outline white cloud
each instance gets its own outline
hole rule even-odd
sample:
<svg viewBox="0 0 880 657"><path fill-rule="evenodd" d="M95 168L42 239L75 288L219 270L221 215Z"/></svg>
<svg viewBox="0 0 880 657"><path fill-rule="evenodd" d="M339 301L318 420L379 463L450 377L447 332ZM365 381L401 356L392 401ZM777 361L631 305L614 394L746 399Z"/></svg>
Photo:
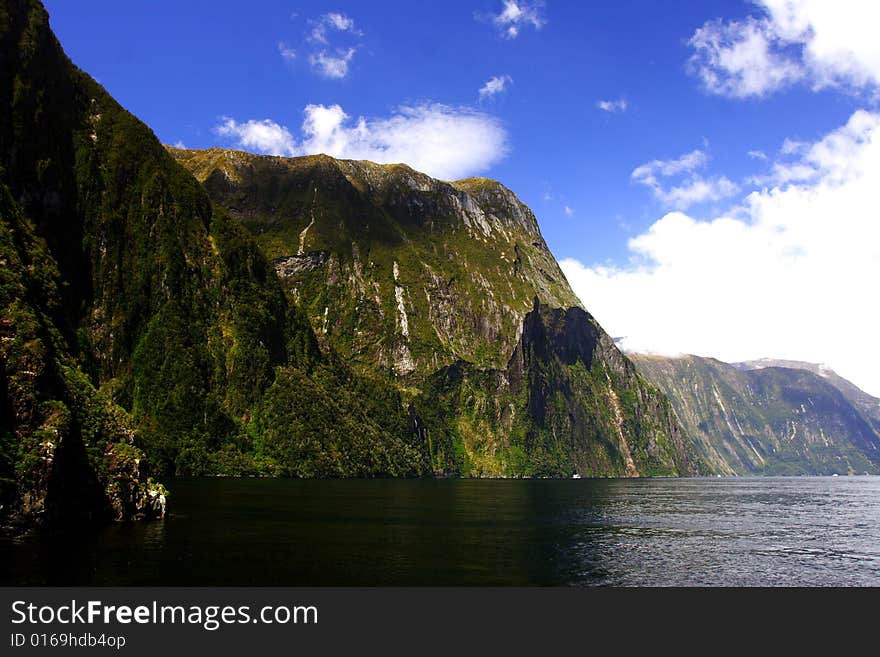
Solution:
<svg viewBox="0 0 880 657"><path fill-rule="evenodd" d="M478 93L481 100L487 99L505 91L506 86L513 83L512 78L508 75L502 75L498 76L494 76L487 81L479 90Z"/></svg>
<svg viewBox="0 0 880 657"><path fill-rule="evenodd" d="M733 97L761 96L800 81L805 81L814 89L833 87L876 90L880 83L880 41L876 37L876 25L880 24L880 3L863 0L754 0L762 10L761 16L738 21L709 21L695 32L689 43L695 51L690 60L691 69L698 75L708 92Z"/></svg>
<svg viewBox="0 0 880 657"><path fill-rule="evenodd" d="M787 155L800 153L805 151L809 146L809 144L805 142L786 138L783 143L780 149L780 153Z"/></svg>
<svg viewBox="0 0 880 657"><path fill-rule="evenodd" d="M646 184L656 183L657 175L667 177L692 171L705 165L708 160L706 153L701 150L697 149L674 160L655 160L637 167L632 173L632 178Z"/></svg>
<svg viewBox="0 0 880 657"><path fill-rule="evenodd" d="M500 13L492 16L491 20L504 38L513 39L518 36L523 27L530 26L538 30L547 22L542 13L543 3L538 0L530 2L526 0L503 0L503 7Z"/></svg>
<svg viewBox="0 0 880 657"><path fill-rule="evenodd" d="M314 53L309 56L309 61L314 71L325 77L333 79L341 79L346 77L349 71L349 64L356 52L355 48L350 48L346 50L337 50L335 55L328 54L328 52L324 50Z"/></svg>
<svg viewBox="0 0 880 657"><path fill-rule="evenodd" d="M340 12L330 12L308 22L311 27L305 40L311 45L306 48L309 52L307 59L313 71L321 76L333 79L342 79L348 76L351 61L358 50L357 38L364 34L357 28L353 19ZM291 62L297 58L297 52L282 41L278 45L280 54L286 61ZM342 39L344 45L340 45L339 39Z"/></svg>
<svg viewBox="0 0 880 657"><path fill-rule="evenodd" d="M826 363L870 393L880 396L880 348L877 340L880 306L875 299L880 272L880 184L880 114L859 111L843 126L808 147L796 164L812 171L807 181L776 186L751 193L741 205L708 222L675 211L666 215L628 243L633 259L627 267L587 266L569 258L560 264L583 302L613 336L626 336L622 345L629 350L672 354L692 353L736 361L768 356Z"/></svg>
<svg viewBox="0 0 880 657"><path fill-rule="evenodd" d="M565 205L563 210L566 217L570 217L574 216L575 212L570 206L566 205Z"/></svg>
<svg viewBox="0 0 880 657"><path fill-rule="evenodd" d="M790 183L799 182L805 182L815 178L817 171L813 168L798 162L787 163L785 162L776 162L772 165L770 174L751 176L747 181L751 184L757 186L782 186Z"/></svg>
<svg viewBox="0 0 880 657"><path fill-rule="evenodd" d="M294 60L298 57L295 49L291 48L283 41L279 41L277 45L280 54L284 60L289 62Z"/></svg>
<svg viewBox="0 0 880 657"><path fill-rule="evenodd" d="M187 148L183 141L182 140L178 140L174 145L175 148L186 150Z"/></svg>
<svg viewBox="0 0 880 657"><path fill-rule="evenodd" d="M751 150L747 153L750 158L765 161L768 159L766 153L760 150Z"/></svg>
<svg viewBox="0 0 880 657"><path fill-rule="evenodd" d="M274 155L294 155L296 151L295 141L293 136L287 128L267 119L259 121L254 119L240 124L230 117L221 117L222 122L215 128L215 132L220 136L233 138L239 147L246 149Z"/></svg>
<svg viewBox="0 0 880 657"><path fill-rule="evenodd" d="M708 157L704 151L698 149L673 160L655 160L637 167L631 174L632 180L649 187L660 202L667 206L679 209L684 209L698 203L728 198L739 191L739 187L723 175L706 179L694 172L698 169L704 167L708 161ZM659 178L667 178L687 174L682 182L667 189L661 182Z"/></svg>
<svg viewBox="0 0 880 657"><path fill-rule="evenodd" d="M798 63L787 56L775 51L776 40L769 23L749 18L742 22L733 21L728 23L717 21L709 22L697 30L688 43L696 50L690 61L690 66L700 77L707 91L715 94L736 97L761 96L802 78L803 72Z"/></svg>
<svg viewBox="0 0 880 657"><path fill-rule="evenodd" d="M597 102L596 106L602 110L610 113L625 112L628 106L627 101L622 98L616 101L606 100L601 100Z"/></svg>
<svg viewBox="0 0 880 657"><path fill-rule="evenodd" d="M452 180L484 171L503 158L508 151L506 131L496 118L473 109L434 104L401 107L389 118L368 119L361 117L354 121L340 106L309 105L305 108L299 143L289 129L270 120L237 123L226 116L216 130L219 135L234 138L237 146L259 152L291 156L321 153L344 159L363 159L381 163L406 163L415 169L441 179Z"/></svg>
<svg viewBox="0 0 880 657"><path fill-rule="evenodd" d="M314 43L328 46L329 42L328 31L348 32L359 37L362 34L356 27L353 19L342 13L336 12L332 12L321 15L318 19L311 21L312 29L308 39Z"/></svg>
<svg viewBox="0 0 880 657"><path fill-rule="evenodd" d="M877 38L877 26L880 22L880 4L871 0L837 0L832 3L825 0L762 0L770 15L775 30L781 39L803 45L804 62L812 74L814 84L819 87L842 84L860 87L880 84L880 42Z"/></svg>
<svg viewBox="0 0 880 657"><path fill-rule="evenodd" d="M355 28L353 20L342 13L327 13L324 17L335 29L342 31L353 31Z"/></svg>
<svg viewBox="0 0 880 657"><path fill-rule="evenodd" d="M668 190L658 189L654 190L657 197L664 205L682 210L696 204L711 201L716 201L728 198L736 194L739 190L739 186L724 176L720 176L707 179L696 176L682 185L672 187Z"/></svg>

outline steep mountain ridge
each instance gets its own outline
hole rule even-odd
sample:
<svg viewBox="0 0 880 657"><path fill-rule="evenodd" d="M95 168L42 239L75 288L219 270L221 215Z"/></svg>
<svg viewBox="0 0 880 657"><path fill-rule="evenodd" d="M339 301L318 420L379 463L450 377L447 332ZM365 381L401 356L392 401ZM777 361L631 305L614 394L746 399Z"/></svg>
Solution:
<svg viewBox="0 0 880 657"><path fill-rule="evenodd" d="M701 458L713 471L725 474L880 474L880 435L846 396L826 379L808 370L774 366L746 369L709 358L693 356L669 357L629 354L632 361L644 376L666 394Z"/></svg>
<svg viewBox="0 0 880 657"><path fill-rule="evenodd" d="M871 424L875 431L880 432L880 399L865 392L849 381L825 365L800 361L764 358L757 360L733 363L734 367L746 370L753 370L771 367L777 367L806 370L820 376L840 391L859 411Z"/></svg>
<svg viewBox="0 0 880 657"><path fill-rule="evenodd" d="M418 410L426 425L432 427L434 444L442 440L448 452L457 455L464 474L518 476L678 476L698 474L705 469L690 447L664 396L644 381L590 314L578 307L564 309L542 306L536 298L534 308L525 318L522 335L505 369L480 369L461 360L429 376Z"/></svg>
<svg viewBox="0 0 880 657"><path fill-rule="evenodd" d="M47 14L37 0L1 0L0 5L0 245L0 515L30 524L152 517L164 513L166 491L149 474L211 474L315 477L456 475L529 476L688 474L695 471L660 395L642 380L579 304L540 234L535 217L509 190L491 180L435 181L404 166L339 161L323 156L288 160L217 151L203 153L166 150L146 127L68 60L49 28ZM492 380L497 386L477 390L472 382ZM178 161L202 176L201 185Z"/></svg>
<svg viewBox="0 0 880 657"><path fill-rule="evenodd" d="M253 155L230 150L187 151L169 148L175 158L203 182L213 201L248 228L274 263L286 289L306 309L318 337L365 370L385 369L400 375L425 375L460 359L486 367L503 367L513 352L521 325L535 297L554 307L578 306L578 301L542 237L533 213L508 189L489 179L473 178L452 183L436 180L402 165L384 165L319 156L292 158Z"/></svg>
<svg viewBox="0 0 880 657"><path fill-rule="evenodd" d="M306 319L286 299L273 268L244 228L215 209L199 183L175 162L150 131L67 59L51 32L45 10L34 0L4 0L0 5L0 175L2 233L0 261L0 373L4 412L0 429L0 512L24 523L152 516L163 513L165 490L150 478L150 473L296 473L298 466L324 474L421 474L427 460L422 450L409 447L408 416L399 395L355 376L331 354L322 354ZM283 437L272 442L267 424L294 396L299 415L321 417L322 424L307 429L291 421ZM279 377L306 377L310 383L294 392L265 394Z"/></svg>
<svg viewBox="0 0 880 657"><path fill-rule="evenodd" d="M217 149L197 151L169 148L170 152L202 181L215 204L243 223L273 259L289 297L307 310L318 340L366 373L388 372L415 408L415 425L429 446L433 471L480 476L567 476L571 474L619 476L694 474L698 468L661 396L638 375L591 316L584 311L544 241L533 213L504 185L481 177L446 183L401 166L319 157L284 158Z"/></svg>

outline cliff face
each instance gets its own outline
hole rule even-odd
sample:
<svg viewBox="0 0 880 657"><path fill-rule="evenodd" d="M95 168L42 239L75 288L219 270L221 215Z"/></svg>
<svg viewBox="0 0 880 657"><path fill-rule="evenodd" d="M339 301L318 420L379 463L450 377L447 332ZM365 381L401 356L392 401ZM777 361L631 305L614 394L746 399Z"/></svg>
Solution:
<svg viewBox="0 0 880 657"><path fill-rule="evenodd" d="M212 200L249 229L274 264L285 289L304 308L321 343L330 346L363 371L385 370L401 376L423 376L460 359L482 367L503 367L515 348L522 322L535 297L554 308L580 305L541 235L534 215L510 190L488 179L469 179L451 183L436 180L402 165L383 166L368 162L342 161L323 156L292 158L261 156L226 150L188 151L169 149L176 159L202 181Z"/></svg>
<svg viewBox="0 0 880 657"><path fill-rule="evenodd" d="M481 178L448 183L435 180L401 165L383 166L368 162L339 161L325 156L297 158L268 157L223 150L191 151L168 149L204 183L214 203L242 222L273 257L276 269L290 298L307 310L318 339L367 374L387 373L408 391L412 404L414 429L428 449L433 471L481 476L534 475L568 476L572 474L618 476L694 474L698 467L661 395L644 382L592 317L582 309L544 241L532 212L499 183Z"/></svg>
<svg viewBox="0 0 880 657"><path fill-rule="evenodd" d="M852 383L824 365L799 361L766 358L758 360L734 363L734 367L744 370L757 370L772 367L801 370L805 370L819 376L838 390L871 425L875 432L880 433L880 399L865 392Z"/></svg>
<svg viewBox="0 0 880 657"><path fill-rule="evenodd" d="M98 127L103 111L111 124L124 119L118 106L109 107L107 95L69 63L49 30L45 12L36 2L0 2L0 388L3 394L3 411L0 423L0 513L21 522L68 522L162 516L165 504L164 489L149 478L143 451L134 445L132 421L110 396L99 390L87 373L94 368L115 368L120 350L110 349L104 362L84 356L91 336L79 331L105 278L89 274L94 257L106 244L88 246L87 224L107 218L113 201L97 186L101 177L88 174L98 165L99 152L114 131ZM108 322L103 333L125 329ZM191 187L197 197L203 196L196 186Z"/></svg>
<svg viewBox="0 0 880 657"><path fill-rule="evenodd" d="M459 468L463 473L484 476L626 476L681 476L701 473L701 464L687 442L664 396L644 381L591 316L580 308L551 308L536 302L524 321L522 335L505 369L481 369L460 361L429 376L419 410L432 445L435 469Z"/></svg>
<svg viewBox="0 0 880 657"><path fill-rule="evenodd" d="M164 512L164 489L150 478L150 472L191 474L412 475L425 471L423 451L411 446L407 411L397 390L360 378L331 353L321 353L307 320L286 298L273 268L245 228L214 208L200 184L174 161L148 128L118 105L97 83L70 63L49 29L47 13L36 1L6 0L0 4L0 202L0 385L4 411L0 425L0 514L29 524L158 516ZM304 381L293 390L283 382Z"/></svg>
<svg viewBox="0 0 880 657"><path fill-rule="evenodd" d="M700 456L715 472L727 474L880 474L880 436L863 414L843 393L823 377L804 369L766 366L748 370L712 359L689 356L678 358L637 355L630 357L644 377L665 392Z"/></svg>

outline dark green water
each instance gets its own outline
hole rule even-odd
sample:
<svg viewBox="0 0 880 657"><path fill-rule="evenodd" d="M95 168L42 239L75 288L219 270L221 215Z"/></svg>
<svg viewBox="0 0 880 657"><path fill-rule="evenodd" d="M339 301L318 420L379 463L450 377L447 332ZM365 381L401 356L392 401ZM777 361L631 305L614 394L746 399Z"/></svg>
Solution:
<svg viewBox="0 0 880 657"><path fill-rule="evenodd" d="M431 480L309 481L242 479L184 479L167 482L173 493L170 516L163 522L115 525L90 536L52 538L37 536L0 540L0 583L70 585L807 585L880 585L880 477L642 480Z"/></svg>

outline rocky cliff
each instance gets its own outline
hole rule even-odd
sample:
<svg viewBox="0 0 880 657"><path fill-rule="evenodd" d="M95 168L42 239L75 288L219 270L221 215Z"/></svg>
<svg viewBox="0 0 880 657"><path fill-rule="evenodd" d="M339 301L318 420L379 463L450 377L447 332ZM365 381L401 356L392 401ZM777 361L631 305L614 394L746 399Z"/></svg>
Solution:
<svg viewBox="0 0 880 657"><path fill-rule="evenodd" d="M468 179L450 183L433 179L404 166L338 160L325 156L294 158L259 156L219 149L204 151L168 150L203 183L213 202L247 227L272 259L289 298L306 310L319 341L367 374L389 375L411 401L417 431L428 448L433 471L477 476L568 475L640 476L696 473L696 460L687 454L680 431L660 395L642 380L598 324L580 305L543 238L533 213L507 187L487 179Z"/></svg>
<svg viewBox="0 0 880 657"><path fill-rule="evenodd" d="M523 319L536 296L552 307L575 306L579 303L542 237L533 213L505 186L487 179L469 179L451 183L435 180L404 165L380 165L369 162L337 160L326 156L282 158L218 149L202 151L168 150L203 183L213 202L249 229L274 264L284 287L305 310L319 339L365 371L385 370L402 376L427 374L461 359L482 367L502 367L512 354Z"/></svg>
<svg viewBox="0 0 880 657"><path fill-rule="evenodd" d="M708 358L689 356L674 358L631 354L632 360L643 375L666 394L700 457L715 472L726 474L880 474L880 436L860 409L827 379L806 369L763 365L747 369Z"/></svg>
<svg viewBox="0 0 880 657"><path fill-rule="evenodd" d="M115 131L98 127L106 107L107 124L126 119L101 90L68 62L48 28L46 12L36 3L0 2L0 390L3 410L0 420L0 515L22 523L46 522L55 524L161 516L165 509L165 489L150 478L146 456L136 444L132 420L88 373L103 366L95 359L83 356L93 335L82 331L96 305L87 302L100 294L101 277L88 275L93 257L108 245L96 243L87 249L86 224L106 218L113 202L83 174L98 165L98 152ZM126 330L108 320L95 337ZM108 369L119 365L118 352L110 352L104 364Z"/></svg>
<svg viewBox="0 0 880 657"><path fill-rule="evenodd" d="M425 383L423 396L418 400L420 417L432 442L435 469L459 468L464 474L498 476L674 476L698 474L703 468L663 395L646 383L589 314L579 307L560 309L540 304L536 298L532 311L527 314L519 341L504 369L482 369L461 360L431 375Z"/></svg>
<svg viewBox="0 0 880 657"><path fill-rule="evenodd" d="M755 370L773 367L804 370L814 373L839 390L843 395L873 427L876 432L880 433L880 399L865 392L848 380L840 376L830 368L825 365L800 361L764 358L764 359L734 363L734 367L744 370Z"/></svg>

